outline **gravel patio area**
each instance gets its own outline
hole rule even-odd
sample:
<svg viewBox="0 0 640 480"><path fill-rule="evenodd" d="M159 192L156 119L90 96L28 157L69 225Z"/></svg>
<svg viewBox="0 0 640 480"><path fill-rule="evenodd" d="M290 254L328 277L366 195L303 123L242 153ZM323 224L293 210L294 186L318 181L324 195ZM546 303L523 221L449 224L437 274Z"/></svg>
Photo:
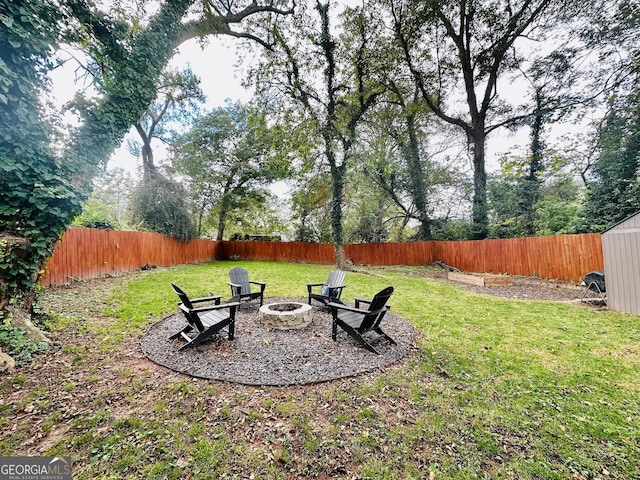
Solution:
<svg viewBox="0 0 640 480"><path fill-rule="evenodd" d="M199 346L181 351L177 351L184 342L180 339L171 340L167 338L182 328L186 321L182 313L176 313L152 325L140 340L141 350L149 359L167 368L196 377L252 385L280 386L323 382L384 368L403 359L415 348L418 335L416 329L400 317L387 313L380 327L398 343L394 346L382 339L374 345L381 355L372 353L361 347L345 332L339 333L336 343L331 338L332 321L330 313L314 307L313 320L308 326L295 330L275 330L266 328L258 321L258 305L242 306L236 314L235 339L229 342L225 332ZM265 304L284 301L305 302L305 299L283 298L265 298Z"/></svg>

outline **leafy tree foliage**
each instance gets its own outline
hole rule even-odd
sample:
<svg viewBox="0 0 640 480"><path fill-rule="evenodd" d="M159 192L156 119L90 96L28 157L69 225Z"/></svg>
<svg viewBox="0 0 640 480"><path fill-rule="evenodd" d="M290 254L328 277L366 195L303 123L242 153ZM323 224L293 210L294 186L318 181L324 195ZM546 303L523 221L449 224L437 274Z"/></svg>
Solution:
<svg viewBox="0 0 640 480"><path fill-rule="evenodd" d="M312 170L308 175L303 176L294 189L291 198L294 235L294 240L298 241L327 243L331 242L331 182L329 173Z"/></svg>
<svg viewBox="0 0 640 480"><path fill-rule="evenodd" d="M139 121L134 126L142 142L141 151L143 176L133 195L141 195L141 198L134 198L129 207L132 222L145 229L168 235L174 235L185 242L196 235L194 224L190 217L185 199L185 192L174 192L179 189L175 182L163 177L155 164L152 145L154 139L168 141L173 131L168 124L175 122L184 125L197 110L198 104L205 99L200 87L200 81L189 68L181 72L164 71L161 76L156 98ZM180 200L175 198L174 193L180 193ZM175 225L170 225L170 221L177 221ZM134 146L130 143L130 149Z"/></svg>
<svg viewBox="0 0 640 480"><path fill-rule="evenodd" d="M599 156L593 168L593 180L589 183L586 201L586 219L591 231L602 231L630 215L640 210L640 122L640 84L636 84L630 95L614 98L608 115L600 133L599 142Z"/></svg>
<svg viewBox="0 0 640 480"><path fill-rule="evenodd" d="M169 137L174 133L169 124L174 122L183 127L191 121L193 116L197 114L198 104L206 100L200 86L200 79L194 75L192 71L188 68L181 72L164 71L162 75L156 99L149 107L140 121L134 125L142 142L140 150L142 159L143 173L143 178L154 175L157 171L153 156L152 141L155 137L164 142L169 142Z"/></svg>
<svg viewBox="0 0 640 480"><path fill-rule="evenodd" d="M270 76L255 75L260 90L266 97L284 91L287 100L293 100L294 106L311 126L322 154L322 160L328 168L331 176L331 228L337 266L346 269L346 259L344 251L343 208L345 182L356 139L356 131L367 111L376 101L382 90L375 78L374 46L371 42L370 32L375 24L373 12L363 8L345 9L343 16L349 20L340 24L342 35L338 36L332 24L334 16L329 2L314 1L312 5L302 4L288 25L281 25L274 33L276 43L270 51L266 62L259 69ZM273 79L281 80L274 85Z"/></svg>
<svg viewBox="0 0 640 480"><path fill-rule="evenodd" d="M62 29L61 22L65 19L63 11L46 1L3 2L0 14L0 120L2 131L0 138L0 174L3 183L0 189L0 310L4 311L5 306L11 301L27 309L31 306L34 283L46 257L64 229L81 208L82 194L72 182L72 171L69 165L57 157L49 145L52 132L39 101L39 94L46 88L45 73L50 68L49 57Z"/></svg>
<svg viewBox="0 0 640 480"><path fill-rule="evenodd" d="M129 206L130 212L130 221L138 228L160 233L186 241L193 239L196 235L195 227L190 217L184 188L176 182L161 175L151 175L146 181L139 183L132 193Z"/></svg>
<svg viewBox="0 0 640 480"><path fill-rule="evenodd" d="M215 109L195 122L192 130L177 138L172 148L172 164L175 171L186 179L193 204L198 209L199 229L202 230L202 219L215 212L217 216L216 228L218 240L222 240L232 214L241 217L241 212L248 211L253 203L266 203L268 197L266 187L269 183L287 176L288 167L281 157L272 155L272 133L267 126L264 113L237 103Z"/></svg>
<svg viewBox="0 0 640 480"><path fill-rule="evenodd" d="M82 213L73 220L72 226L82 226L95 228L124 229L128 227L126 213L134 182L130 175L120 168L116 168L106 171L94 179L94 188L91 195L83 207Z"/></svg>
<svg viewBox="0 0 640 480"><path fill-rule="evenodd" d="M359 169L355 169L350 173L345 196L345 238L348 243L373 243L389 241L392 229L398 222L406 224L403 219L407 218L403 214L391 200L384 190L375 184L372 185L369 177Z"/></svg>
<svg viewBox="0 0 640 480"><path fill-rule="evenodd" d="M447 131L446 125L436 121L418 98L408 102L394 91L389 100L377 106L368 116L359 141L357 155L359 166L364 166L364 170L373 184L369 188L381 188L396 207L392 215L402 217L402 225L396 224L389 227L395 232L394 238L425 240L433 238L432 226L437 217L447 217L453 206L458 203L448 191L455 190L455 196L459 195L458 187L463 185L458 165L445 152L451 149L453 136L441 135ZM408 235L404 228L409 226L413 232ZM356 171L350 176L358 176Z"/></svg>
<svg viewBox="0 0 640 480"><path fill-rule="evenodd" d="M606 116L597 130L599 139L592 144L597 148L592 162L591 175L585 175L588 181L585 209L585 228L592 231L601 231L640 209L640 191L638 183L640 144L638 133L640 114L640 76L638 72L640 57L639 27L640 13L637 0L624 0L604 8L598 3L598 8L590 9L588 16L589 23L582 31L583 37L591 44L599 47L602 70L594 73L592 77L594 85L601 83L608 73L613 79L616 89L610 97Z"/></svg>
<svg viewBox="0 0 640 480"><path fill-rule="evenodd" d="M455 218L445 218L434 222L434 238L440 240L460 241L473 239L473 225L470 220Z"/></svg>
<svg viewBox="0 0 640 480"><path fill-rule="evenodd" d="M527 114L517 113L498 93L498 79L509 73L525 68L526 59L517 49L519 39L539 37L547 24L556 25L550 16L552 0L501 2L474 0L470 1L430 2L408 0L399 2L390 0L387 5L392 19L396 38L401 47L408 67L425 101L436 115L446 122L462 129L472 147L474 180L473 219L475 238L485 238L488 233L488 216L486 192L487 177L485 155L487 136L494 130L524 118ZM456 98L456 91L462 93L461 98ZM460 113L464 104L465 114Z"/></svg>
<svg viewBox="0 0 640 480"><path fill-rule="evenodd" d="M522 190L527 184L527 177L521 174L529 167L529 162L525 160L520 163L521 171L515 162L503 163L502 176L491 178L488 184L489 190L490 222L490 236L494 238L511 238L535 235L547 235L577 233L583 230L582 205L582 195L585 188L576 180L572 174L550 168L545 176L539 178L538 198L532 206L534 211L530 212L529 197ZM529 225L530 214L534 217L533 225Z"/></svg>
<svg viewBox="0 0 640 480"><path fill-rule="evenodd" d="M418 222L419 226L415 239L426 240L431 238L431 223L429 206L429 193L433 190L429 173L433 165L428 157L426 145L428 138L424 125L428 112L413 99L407 100L401 90L392 80L388 79L391 86L388 93L389 101L375 109L368 118L359 146L362 151L359 157L371 179L403 213L405 226L411 220Z"/></svg>
<svg viewBox="0 0 640 480"><path fill-rule="evenodd" d="M289 224L288 213L286 202L269 191L265 191L260 195L250 195L241 209L233 210L228 216L225 230L229 239L241 239L256 238L276 240L288 239L292 238L292 231ZM217 212L215 207L211 215L216 216Z"/></svg>
<svg viewBox="0 0 640 480"><path fill-rule="evenodd" d="M581 184L569 176L562 176L543 186L541 198L535 205L537 217L535 221L535 235L547 235L581 233L584 224L582 196L584 190Z"/></svg>

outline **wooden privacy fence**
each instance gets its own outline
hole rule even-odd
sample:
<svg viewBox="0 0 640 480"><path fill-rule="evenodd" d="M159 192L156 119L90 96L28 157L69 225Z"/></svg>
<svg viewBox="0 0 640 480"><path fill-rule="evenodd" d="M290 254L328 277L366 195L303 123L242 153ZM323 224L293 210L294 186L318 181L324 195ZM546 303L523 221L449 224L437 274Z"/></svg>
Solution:
<svg viewBox="0 0 640 480"><path fill-rule="evenodd" d="M224 241L196 240L185 243L158 234L139 232L106 231L86 228L75 228L66 232L48 263L41 284L45 286L63 284L75 279L86 279L138 269L147 264L164 266L234 258L324 264L335 264L333 245L301 242ZM600 234L583 234L525 238L470 241L430 241L407 243L354 244L345 246L345 253L354 265L427 265L440 261L464 271L503 273L578 282L588 271L604 269Z"/></svg>
<svg viewBox="0 0 640 480"><path fill-rule="evenodd" d="M600 234L581 234L509 239L498 239L471 241L431 241L404 243L378 243L345 245L346 256L355 265L427 265L440 261L464 271L502 273L578 282L588 271L604 269ZM243 259L286 261L294 261L323 264L335 264L333 245L296 242L226 242L221 242L217 258L229 258L235 255Z"/></svg>
<svg viewBox="0 0 640 480"><path fill-rule="evenodd" d="M304 242L276 242L254 241L224 241L219 244L217 251L217 259L229 259L233 257L237 257L241 259L262 260L323 264L331 264L335 263L335 258L333 245L329 244L324 244Z"/></svg>
<svg viewBox="0 0 640 480"><path fill-rule="evenodd" d="M126 231L111 231L87 228L73 228L67 230L56 246L52 256L47 263L44 275L41 279L41 285L48 286L65 284L77 279L86 280L112 274L140 269L146 265L167 266L209 261L214 259L217 242L206 240L194 240L187 243L155 233Z"/></svg>

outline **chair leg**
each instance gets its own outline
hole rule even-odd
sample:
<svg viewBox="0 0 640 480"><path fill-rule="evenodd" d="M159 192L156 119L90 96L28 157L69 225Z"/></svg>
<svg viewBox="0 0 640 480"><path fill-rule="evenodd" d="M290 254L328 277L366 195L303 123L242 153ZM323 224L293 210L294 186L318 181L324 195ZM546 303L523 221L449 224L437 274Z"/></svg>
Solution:
<svg viewBox="0 0 640 480"><path fill-rule="evenodd" d="M182 351L188 348L196 346L204 342L220 332L225 326L229 325L228 331L229 339L232 340L234 335L234 322L230 321L216 325L216 328L210 328L200 333L180 348L178 351Z"/></svg>
<svg viewBox="0 0 640 480"><path fill-rule="evenodd" d="M180 347L178 351L183 351L189 348L194 347L202 343L207 340L211 337L218 332L218 330L214 331L207 330L207 331L202 332L195 336L191 341Z"/></svg>
<svg viewBox="0 0 640 480"><path fill-rule="evenodd" d="M172 340L179 337L184 336L182 335L192 331L193 329L194 328L190 325L188 325L178 332L174 334L169 337L169 340Z"/></svg>
<svg viewBox="0 0 640 480"><path fill-rule="evenodd" d="M195 336L191 341L186 343L177 350L179 351L183 351L187 349L195 346L202 342L201 341L197 341L199 338L199 336Z"/></svg>
<svg viewBox="0 0 640 480"><path fill-rule="evenodd" d="M379 352L370 344L365 340L359 332L347 324L343 322L338 321L340 327L354 339L363 347L379 356Z"/></svg>
<svg viewBox="0 0 640 480"><path fill-rule="evenodd" d="M396 345L398 344L388 335L379 327L373 330L381 336L388 340L391 344Z"/></svg>
<svg viewBox="0 0 640 480"><path fill-rule="evenodd" d="M233 340L234 339L235 331L235 322L233 321L231 321L228 327L228 338L229 340Z"/></svg>

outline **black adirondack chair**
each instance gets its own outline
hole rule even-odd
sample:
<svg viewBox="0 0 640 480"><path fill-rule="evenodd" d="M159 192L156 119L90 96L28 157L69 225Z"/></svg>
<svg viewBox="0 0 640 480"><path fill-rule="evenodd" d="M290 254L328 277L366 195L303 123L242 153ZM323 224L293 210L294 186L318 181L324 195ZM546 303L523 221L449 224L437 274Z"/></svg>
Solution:
<svg viewBox="0 0 640 480"><path fill-rule="evenodd" d="M178 306L185 316L188 324L182 329L168 338L173 339L181 337L188 343L179 348L179 351L201 344L227 327L228 340L233 340L235 332L235 315L239 302L220 303L221 296L214 296L190 299L185 292L172 282L171 286L180 299ZM193 304L203 304L197 307ZM193 336L188 335L193 332Z"/></svg>
<svg viewBox="0 0 640 480"><path fill-rule="evenodd" d="M394 345L396 345L395 341L381 329L380 324L386 313L391 308L386 303L394 291L393 287L389 286L377 293L371 300L367 300L359 298L355 298L355 307L351 307L340 303L330 302L327 304L331 310L333 319L332 332L332 339L336 341L338 330L338 326L353 338L362 346L375 354L380 354L371 344L384 338ZM367 341L363 336L370 332L374 332L379 335L374 339ZM360 304L368 304L367 309L360 308Z"/></svg>
<svg viewBox="0 0 640 480"><path fill-rule="evenodd" d="M236 267L229 271L230 282L229 283L234 301L251 301L258 298L261 307L263 304L264 291L266 287L266 283L257 281L250 281L247 269ZM256 291L252 291L251 285L256 285L260 289Z"/></svg>
<svg viewBox="0 0 640 480"><path fill-rule="evenodd" d="M310 306L313 299L321 303L326 306L330 302L334 302L339 301L343 290L345 287L344 283L345 273L340 270L336 270L329 273L326 283L315 283L307 284L308 296L308 302Z"/></svg>

